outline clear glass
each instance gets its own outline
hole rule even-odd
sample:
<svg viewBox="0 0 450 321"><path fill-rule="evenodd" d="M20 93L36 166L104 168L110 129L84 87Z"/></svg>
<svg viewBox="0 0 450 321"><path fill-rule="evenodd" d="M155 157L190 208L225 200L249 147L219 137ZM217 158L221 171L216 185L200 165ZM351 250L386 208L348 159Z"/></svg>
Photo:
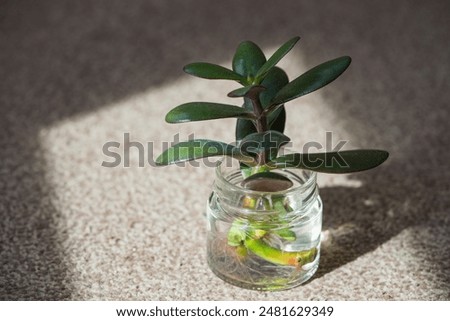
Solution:
<svg viewBox="0 0 450 321"><path fill-rule="evenodd" d="M207 203L207 220L208 224L207 253L208 263L212 271L226 282L245 288L257 290L282 290L297 286L311 278L318 268L320 253L320 239L322 224L322 205L316 182L316 173L299 169L278 169L273 171L290 179L295 184L290 188L281 192L257 192L243 188L240 184L244 178L238 162L225 157L217 166L213 191Z"/></svg>

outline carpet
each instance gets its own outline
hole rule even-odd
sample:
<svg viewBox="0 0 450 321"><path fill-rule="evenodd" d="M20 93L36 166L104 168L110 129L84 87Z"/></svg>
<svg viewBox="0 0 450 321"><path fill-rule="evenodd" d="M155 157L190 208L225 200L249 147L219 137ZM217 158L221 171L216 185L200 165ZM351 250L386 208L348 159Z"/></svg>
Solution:
<svg viewBox="0 0 450 321"><path fill-rule="evenodd" d="M7 300L450 300L450 206L449 131L449 1L282 1L178 1L15 1L0 2L0 299ZM390 151L389 161L373 171L349 175L319 175L319 187L324 204L323 239L320 268L309 282L292 290L268 293L239 289L216 278L206 265L204 210L214 179L214 170L208 164L154 168L151 161L171 142L193 136L233 142L233 119L173 125L164 122L164 114L173 107L188 101L236 102L225 94L238 87L231 82L199 80L182 73L182 66L193 61L206 61L229 66L238 42L249 39L259 44L268 55L296 34L303 38L281 64L291 78L324 61L348 54L354 60L343 76L325 88L288 104L286 133L300 150L310 140L326 146L326 132L332 132L333 146L344 139L346 148L378 148ZM108 142L119 143L120 165L111 168L101 164L112 159L102 151Z"/></svg>

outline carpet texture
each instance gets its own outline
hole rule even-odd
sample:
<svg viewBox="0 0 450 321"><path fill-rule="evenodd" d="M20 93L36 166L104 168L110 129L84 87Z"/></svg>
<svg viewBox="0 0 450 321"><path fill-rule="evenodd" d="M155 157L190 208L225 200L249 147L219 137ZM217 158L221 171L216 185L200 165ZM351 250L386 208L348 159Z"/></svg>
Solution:
<svg viewBox="0 0 450 321"><path fill-rule="evenodd" d="M0 300L390 300L450 300L450 189L449 92L450 48L448 39L450 6L448 1L282 1L139 1L0 1ZM333 146L340 140L347 140L346 148L378 148L390 151L391 156L383 166L372 171L346 176L320 175L319 180L324 207L322 259L316 276L306 284L288 291L268 293L245 290L224 283L210 272L206 264L204 207L214 178L214 170L206 165L156 168L148 163L174 139L186 140L189 135L233 142L233 119L173 125L164 123L164 115L170 108L188 101L236 102L225 95L237 86L230 82L201 80L183 74L181 66L194 61L208 61L229 66L238 42L249 39L259 44L269 56L280 44L298 34L303 38L282 64L291 78L324 61L347 54L354 60L344 75L328 87L288 104L287 132L299 150L308 140L325 144L326 131L333 132ZM112 160L101 152L106 142L118 142L122 163L116 168L103 167L101 162ZM131 141L143 144L145 166L139 167L139 147L131 147L129 167L125 167L124 136L127 132Z"/></svg>

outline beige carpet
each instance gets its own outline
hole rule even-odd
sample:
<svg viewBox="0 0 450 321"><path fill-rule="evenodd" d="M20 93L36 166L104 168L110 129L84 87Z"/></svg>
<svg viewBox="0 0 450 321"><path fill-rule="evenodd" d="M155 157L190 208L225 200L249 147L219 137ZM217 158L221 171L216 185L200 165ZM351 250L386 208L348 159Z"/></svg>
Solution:
<svg viewBox="0 0 450 321"><path fill-rule="evenodd" d="M204 0L192 1L26 1L0 1L0 299L93 300L450 300L450 248L449 89L450 61L448 1L214 1ZM162 150L162 141L172 141L176 132L185 140L189 134L232 142L234 122L230 120L173 125L163 123L165 112L180 103L196 100L234 102L223 97L236 85L223 81L212 82L183 75L182 66L197 59L229 65L235 48L241 40L250 39L261 45L268 54L295 34L303 38L282 64L291 78L322 61L350 54L354 61L344 76L326 88L287 105L287 134L300 146L311 139L325 144L325 131L333 131L333 140L350 140L346 147L384 148L391 152L390 160L377 170L349 176L322 175L319 179L324 206L324 242L320 269L310 282L293 290L271 293L248 291L226 284L212 274L206 265L204 208L213 180L213 168L138 166L137 147L132 150L130 167L103 168L101 163L110 159L102 154L102 145L109 141L120 141L122 157L124 133L129 133L133 142L153 142L155 154Z"/></svg>

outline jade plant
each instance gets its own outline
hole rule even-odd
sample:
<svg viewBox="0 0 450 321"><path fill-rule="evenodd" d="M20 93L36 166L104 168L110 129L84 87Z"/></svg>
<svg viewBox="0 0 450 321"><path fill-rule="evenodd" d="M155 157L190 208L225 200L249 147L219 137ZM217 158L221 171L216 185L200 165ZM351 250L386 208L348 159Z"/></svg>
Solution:
<svg viewBox="0 0 450 321"><path fill-rule="evenodd" d="M294 46L300 38L294 37L281 46L267 60L261 49L251 41L242 42L238 47L232 61L232 70L218 65L204 62L191 63L184 67L184 71L191 75L208 79L219 79L235 81L242 86L230 92L227 96L244 99L242 106L208 102L191 102L180 105L169 111L166 116L166 122L177 123L228 118L237 118L235 133L236 142L232 144L204 139L194 139L176 144L163 152L156 160L156 164L160 166L212 156L229 156L239 161L243 179L242 186L251 190L273 192L289 188L292 184L287 178L279 174L275 170L290 168L296 168L325 173L349 173L371 169L383 163L388 158L388 151L367 149L307 154L297 153L280 154L281 148L291 140L284 133L286 118L285 104L329 84L341 75L351 63L351 57L345 56L322 63L290 81L285 71L276 65ZM249 252L273 264L298 266L302 262L314 259L316 249L300 252L283 252L264 241L267 237L267 231L256 223L248 225L236 220L228 231L228 245L236 248L236 253L244 255ZM289 211L289 206L279 200L270 205L281 216ZM295 239L295 234L287 229L277 230L278 236L287 240ZM241 206L254 209L254 199L247 197L242 200Z"/></svg>

